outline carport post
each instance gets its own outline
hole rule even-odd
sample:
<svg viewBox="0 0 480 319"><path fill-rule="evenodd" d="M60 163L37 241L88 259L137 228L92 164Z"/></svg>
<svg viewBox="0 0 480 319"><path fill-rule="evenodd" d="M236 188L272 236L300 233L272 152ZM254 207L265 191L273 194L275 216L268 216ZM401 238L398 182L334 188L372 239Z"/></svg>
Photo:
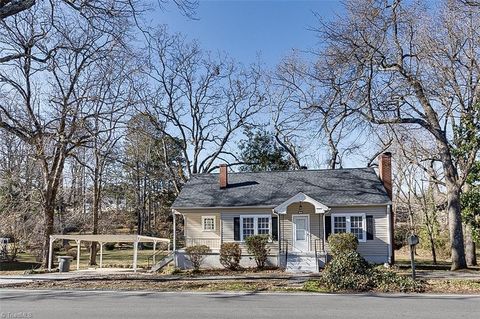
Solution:
<svg viewBox="0 0 480 319"><path fill-rule="evenodd" d="M53 250L53 242L54 240L50 234L49 245L49 253L48 266L48 270L50 273L52 266Z"/></svg>
<svg viewBox="0 0 480 319"><path fill-rule="evenodd" d="M98 243L100 244L100 261L99 265L101 269L102 268L103 260L103 247L104 243L102 242Z"/></svg>
<svg viewBox="0 0 480 319"><path fill-rule="evenodd" d="M172 211L173 217L173 250L175 253L176 249L176 216L175 211Z"/></svg>
<svg viewBox="0 0 480 319"><path fill-rule="evenodd" d="M81 240L76 240L77 246L77 271L79 270L80 266L80 261L81 245Z"/></svg>
<svg viewBox="0 0 480 319"><path fill-rule="evenodd" d="M156 249L156 241L154 241L153 244L153 263L155 266L156 262L156 255L155 257Z"/></svg>
<svg viewBox="0 0 480 319"><path fill-rule="evenodd" d="M134 250L133 267L135 273L137 270L137 261L138 245L138 237L134 242Z"/></svg>

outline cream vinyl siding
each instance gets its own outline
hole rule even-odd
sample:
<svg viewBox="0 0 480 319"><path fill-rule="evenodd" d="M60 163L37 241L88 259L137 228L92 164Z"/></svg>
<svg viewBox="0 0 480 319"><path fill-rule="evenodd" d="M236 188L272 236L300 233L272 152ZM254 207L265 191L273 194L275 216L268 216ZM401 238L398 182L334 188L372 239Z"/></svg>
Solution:
<svg viewBox="0 0 480 319"><path fill-rule="evenodd" d="M309 215L310 225L309 237L310 245L309 250L314 252L315 248L314 246L317 239L321 239L323 235L323 216L320 214L315 214L314 206L308 203L302 203L302 209L304 215ZM287 214L280 215L280 232L281 238L287 240L289 245L288 249L291 251L293 243L293 226L292 219L293 215L297 215L299 210L299 203L294 203L289 205L287 209ZM318 251L322 248L318 246ZM316 245L320 245L319 241Z"/></svg>
<svg viewBox="0 0 480 319"><path fill-rule="evenodd" d="M265 215L272 216L272 209L258 208L224 208L220 209L206 209L184 210L178 210L185 217L185 237L187 241L197 239L218 240L220 244L224 242L234 242L234 230L233 219L236 217L251 215ZM203 231L202 224L202 216L216 216L216 228L214 232L210 231ZM278 254L278 242L276 241L269 244L270 254ZM247 254L245 244L240 242L244 254Z"/></svg>
<svg viewBox="0 0 480 319"><path fill-rule="evenodd" d="M347 214L351 213L358 214L364 214L367 216L373 216L374 232L374 239L359 243L358 248L359 253L365 256L388 256L388 229L387 206L367 206L365 207L336 207L331 209L330 215L334 216L336 213L341 214Z"/></svg>
<svg viewBox="0 0 480 319"><path fill-rule="evenodd" d="M272 209L266 208L223 208L219 209L212 209L178 210L184 215L185 221L185 235L186 239L201 239L216 240L220 244L224 242L230 242L234 241L234 218L251 214L260 215L268 215L272 216ZM386 206L357 206L355 207L332 207L329 214L336 214L363 213L367 216L373 216L374 230L374 240L369 240L359 243L358 252L365 256L380 257L388 257L388 221L386 211ZM323 214L315 214L313 205L306 203L302 203L302 207L304 214L309 214L310 218L310 249L314 252L315 239L320 239L324 237ZM279 232L279 238L288 240L289 244L289 250L292 249L293 240L292 219L292 214L298 214L299 203L292 203L287 210L287 214L278 216ZM202 226L202 216L215 216L215 231L203 231ZM278 254L278 242L272 242L269 246L272 254ZM246 248L244 244L240 243L245 255L246 253ZM326 250L328 251L328 243L325 241Z"/></svg>
<svg viewBox="0 0 480 319"><path fill-rule="evenodd" d="M188 238L215 239L220 239L220 213L213 212L210 210L204 210L206 211L191 213L183 213L185 220L185 237ZM215 231L204 231L202 223L202 217L215 217Z"/></svg>
<svg viewBox="0 0 480 319"><path fill-rule="evenodd" d="M234 242L234 218L236 217L252 215L267 215L272 217L272 209L231 209L224 209L221 214L222 226L223 226L222 239L223 242ZM270 254L278 254L278 240L273 242L269 243L268 247L270 248ZM246 254L246 245L242 242L239 241L240 246L242 247L242 251Z"/></svg>

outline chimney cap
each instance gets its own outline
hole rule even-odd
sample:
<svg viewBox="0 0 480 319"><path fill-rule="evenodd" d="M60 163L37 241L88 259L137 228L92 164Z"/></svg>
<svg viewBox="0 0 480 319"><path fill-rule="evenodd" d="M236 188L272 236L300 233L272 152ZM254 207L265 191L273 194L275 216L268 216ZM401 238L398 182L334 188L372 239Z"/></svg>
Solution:
<svg viewBox="0 0 480 319"><path fill-rule="evenodd" d="M383 156L392 157L392 153L388 151L382 153Z"/></svg>

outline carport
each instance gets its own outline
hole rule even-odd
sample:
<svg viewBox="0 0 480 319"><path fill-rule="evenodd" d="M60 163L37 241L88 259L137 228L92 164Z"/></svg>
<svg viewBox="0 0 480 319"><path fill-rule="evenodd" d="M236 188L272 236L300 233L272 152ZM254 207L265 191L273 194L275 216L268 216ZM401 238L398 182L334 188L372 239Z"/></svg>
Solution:
<svg viewBox="0 0 480 319"><path fill-rule="evenodd" d="M100 258L99 267L102 268L103 258L103 245L107 243L115 243L119 242L126 243L133 243L134 252L133 255L133 269L135 273L137 270L138 243L153 243L153 263L155 263L156 244L162 242L168 243L168 249L170 252L170 239L139 235L122 235L104 234L96 235L50 235L49 248L48 270L51 271L53 254L53 244L55 240L71 240L76 242L77 246L77 271L80 267L80 259L81 243L82 241L93 242L98 242L100 246Z"/></svg>

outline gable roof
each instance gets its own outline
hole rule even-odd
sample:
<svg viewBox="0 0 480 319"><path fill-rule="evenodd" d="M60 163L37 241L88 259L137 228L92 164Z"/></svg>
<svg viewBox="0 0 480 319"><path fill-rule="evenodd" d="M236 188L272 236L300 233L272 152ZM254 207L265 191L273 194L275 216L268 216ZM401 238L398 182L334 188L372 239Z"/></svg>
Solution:
<svg viewBox="0 0 480 319"><path fill-rule="evenodd" d="M171 208L243 207L253 206L274 207L286 201L300 192L328 206L377 205L385 205L391 203L383 185L373 168L351 168L353 169L319 170L308 170L286 171L228 173L228 187L220 190L218 174L200 174L192 176L183 188Z"/></svg>

